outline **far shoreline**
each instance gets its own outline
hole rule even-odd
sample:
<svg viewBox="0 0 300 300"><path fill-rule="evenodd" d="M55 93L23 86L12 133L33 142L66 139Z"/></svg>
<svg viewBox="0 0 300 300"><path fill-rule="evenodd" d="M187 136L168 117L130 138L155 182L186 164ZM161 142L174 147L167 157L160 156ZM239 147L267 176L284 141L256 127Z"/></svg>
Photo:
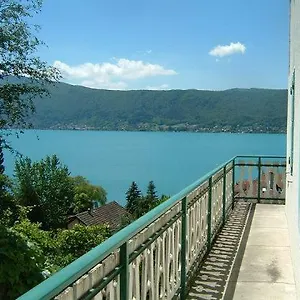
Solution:
<svg viewBox="0 0 300 300"><path fill-rule="evenodd" d="M257 131L253 130L245 131L233 131L211 130L203 131L181 130L176 130L172 131L166 130L113 130L99 129L95 129L73 128L75 129L67 128L29 128L21 129L17 128L14 128L10 129L1 129L4 131L15 131L21 134L22 134L22 131L56 131L85 132L89 131L94 132L129 132L134 133L132 132L147 133L179 133L212 134L223 134L221 133L228 134L270 134L275 135L277 134L286 135L286 131Z"/></svg>

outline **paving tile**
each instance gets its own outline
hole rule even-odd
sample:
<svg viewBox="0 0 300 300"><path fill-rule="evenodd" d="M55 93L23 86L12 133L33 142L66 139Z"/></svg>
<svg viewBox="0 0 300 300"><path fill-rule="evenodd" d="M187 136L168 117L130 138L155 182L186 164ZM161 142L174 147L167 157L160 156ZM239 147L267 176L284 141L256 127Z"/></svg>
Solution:
<svg viewBox="0 0 300 300"><path fill-rule="evenodd" d="M287 229L287 222L286 218L284 214L275 214L271 215L256 215L253 219L252 224L252 228L256 227L275 228L280 228Z"/></svg>
<svg viewBox="0 0 300 300"><path fill-rule="evenodd" d="M261 246L288 247L290 245L288 229L280 228L251 227L251 228L247 243L247 247L250 246L254 245Z"/></svg>
<svg viewBox="0 0 300 300"><path fill-rule="evenodd" d="M261 282L266 282L275 283L273 282L283 283L294 284L294 277L289 247L272 247L250 246L248 245L244 254L241 266L238 277L238 282L254 282L252 281Z"/></svg>
<svg viewBox="0 0 300 300"><path fill-rule="evenodd" d="M233 299L238 300L293 300L297 299L290 250L290 244L284 205L266 204L256 204L254 214L250 228L241 244L242 245L237 256L236 264L234 260L240 238L241 230L245 224L245 208L239 204L231 217L218 237L214 246L198 273L187 299L200 299L229 300ZM234 266L230 273L230 266Z"/></svg>
<svg viewBox="0 0 300 300"><path fill-rule="evenodd" d="M250 283L246 282L238 282L236 288L233 300L297 300L295 285L280 283L268 283L254 282ZM228 298L223 300L229 300Z"/></svg>
<svg viewBox="0 0 300 300"><path fill-rule="evenodd" d="M285 216L285 207L284 205L268 204L256 204L256 207L255 216L259 216L263 215L267 216L276 215L281 215Z"/></svg>

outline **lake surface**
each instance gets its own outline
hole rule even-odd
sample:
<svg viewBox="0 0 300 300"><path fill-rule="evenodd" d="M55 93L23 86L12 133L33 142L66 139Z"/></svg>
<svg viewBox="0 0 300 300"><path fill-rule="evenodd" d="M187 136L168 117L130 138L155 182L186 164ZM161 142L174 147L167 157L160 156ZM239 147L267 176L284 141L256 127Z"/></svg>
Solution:
<svg viewBox="0 0 300 300"><path fill-rule="evenodd" d="M132 181L136 181L143 192L145 192L149 181L153 180L157 188L158 194L166 194L171 195L176 193L225 161L236 155L285 155L286 151L285 140L287 135L261 134L195 133L136 132L67 131L41 131L31 130L26 132L19 138L9 137L13 147L24 155L28 156L33 160L38 160L48 155L57 154L63 163L67 165L72 175L84 175L91 183L103 186L108 193L108 200L115 200L121 204L125 205L125 194ZM13 175L14 156L8 153L5 159L6 171L8 175Z"/></svg>

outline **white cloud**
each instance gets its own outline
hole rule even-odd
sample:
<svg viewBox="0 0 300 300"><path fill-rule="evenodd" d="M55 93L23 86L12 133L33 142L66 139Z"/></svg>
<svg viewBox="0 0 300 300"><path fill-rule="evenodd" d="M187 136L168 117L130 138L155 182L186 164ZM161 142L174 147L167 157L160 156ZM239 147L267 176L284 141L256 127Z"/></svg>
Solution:
<svg viewBox="0 0 300 300"><path fill-rule="evenodd" d="M159 86L147 86L146 89L149 90L167 90L169 89L169 85L167 84L163 84Z"/></svg>
<svg viewBox="0 0 300 300"><path fill-rule="evenodd" d="M230 43L230 45L219 45L212 49L209 53L210 55L218 57L222 57L240 53L240 54L244 54L246 50L246 46L243 44L239 42L235 43Z"/></svg>
<svg viewBox="0 0 300 300"><path fill-rule="evenodd" d="M119 89L127 89L127 83L123 80L134 80L148 77L176 75L177 71L170 69L165 69L162 65L147 63L142 61L130 60L123 58L120 59L115 59L115 63L106 62L98 64L88 63L72 66L60 61L55 61L53 65L61 71L63 77L69 82L80 81L80 84L90 87L98 88Z"/></svg>
<svg viewBox="0 0 300 300"><path fill-rule="evenodd" d="M79 84L81 85L92 88L97 88L113 90L122 90L127 89L128 84L122 81L114 82L112 82L105 80L94 78L96 79L86 80L83 81Z"/></svg>

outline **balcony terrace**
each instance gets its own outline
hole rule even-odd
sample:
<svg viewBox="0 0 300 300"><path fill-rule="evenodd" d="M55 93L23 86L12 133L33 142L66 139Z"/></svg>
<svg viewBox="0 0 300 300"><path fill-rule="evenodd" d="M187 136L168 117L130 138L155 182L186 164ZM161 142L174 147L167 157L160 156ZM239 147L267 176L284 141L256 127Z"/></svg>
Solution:
<svg viewBox="0 0 300 300"><path fill-rule="evenodd" d="M231 159L166 201L54 275L18 299L24 300L41 299L55 299L59 300L76 299L118 300L194 299L296 299L294 278L290 254L288 234L284 208L285 196L285 157L238 156Z"/></svg>
<svg viewBox="0 0 300 300"><path fill-rule="evenodd" d="M291 258L290 245L284 205L237 203L233 212L218 236L211 251L203 262L191 286L187 299L254 299L263 300L267 299L296 300L296 290Z"/></svg>

